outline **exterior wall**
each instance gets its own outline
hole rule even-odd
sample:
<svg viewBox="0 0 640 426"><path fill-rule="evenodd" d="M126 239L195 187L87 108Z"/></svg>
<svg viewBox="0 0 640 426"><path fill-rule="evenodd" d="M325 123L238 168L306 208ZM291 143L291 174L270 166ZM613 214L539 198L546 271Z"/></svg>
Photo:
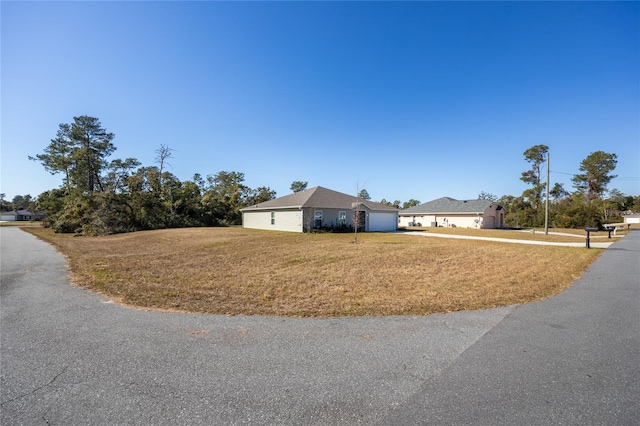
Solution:
<svg viewBox="0 0 640 426"><path fill-rule="evenodd" d="M272 226L271 221L271 211L266 210L243 212L243 228L284 231L293 232L302 232L302 212L299 210L273 210L275 222Z"/></svg>
<svg viewBox="0 0 640 426"><path fill-rule="evenodd" d="M303 227L305 230L309 227L313 228L315 226L314 215L316 211L322 211L322 226L327 227L333 226L337 228L339 220L339 212L345 212L346 216L346 226L353 226L354 222L354 209L343 209L321 208L305 208L304 213Z"/></svg>
<svg viewBox="0 0 640 426"><path fill-rule="evenodd" d="M339 213L340 211L344 211L346 214L346 225L353 225L353 210L345 209L312 208L306 208L305 211L305 218L304 227L306 228L310 226L313 228L315 225L314 219L314 215L316 211L322 211L322 222L321 226L326 226L328 227L333 226L338 227Z"/></svg>
<svg viewBox="0 0 640 426"><path fill-rule="evenodd" d="M487 218L475 213L468 213L448 214L444 213L442 214L428 214L404 215L399 217L399 226L410 227L409 223L415 222L420 224L423 227L431 227L435 223L437 227L453 227L470 228L488 228L488 226L494 227L494 217Z"/></svg>
<svg viewBox="0 0 640 426"><path fill-rule="evenodd" d="M270 212L266 211L256 211L254 212L243 212L242 217L242 224L244 228L257 229L271 229L270 220Z"/></svg>
<svg viewBox="0 0 640 426"><path fill-rule="evenodd" d="M469 213L464 214L451 214L435 215L437 226L448 227L471 228L478 228L483 227L486 218L483 218L481 215Z"/></svg>
<svg viewBox="0 0 640 426"><path fill-rule="evenodd" d="M483 214L471 213L456 213L428 214L424 213L399 215L398 226L409 227L412 222L418 223L423 227L431 227L434 223L439 227L450 227L473 228L491 229L504 227L504 209L498 209L499 205L493 205L485 210Z"/></svg>
<svg viewBox="0 0 640 426"><path fill-rule="evenodd" d="M374 232L387 231L395 231L397 228L397 214L394 212L384 213L386 212L371 212L363 209L361 214L365 214L366 219L364 231ZM305 211L305 219L304 226L306 230L310 223L313 228L314 222L313 220L315 211L322 211L323 215L322 226L338 226L339 212L342 211L346 213L346 226L354 226L355 209L337 209L316 208Z"/></svg>
<svg viewBox="0 0 640 426"><path fill-rule="evenodd" d="M398 226L409 227L409 223L415 222L420 223L422 227L430 227L432 222L436 222L436 218L435 215L423 214L417 214L415 215L399 215L398 219ZM439 227L442 224L438 224Z"/></svg>

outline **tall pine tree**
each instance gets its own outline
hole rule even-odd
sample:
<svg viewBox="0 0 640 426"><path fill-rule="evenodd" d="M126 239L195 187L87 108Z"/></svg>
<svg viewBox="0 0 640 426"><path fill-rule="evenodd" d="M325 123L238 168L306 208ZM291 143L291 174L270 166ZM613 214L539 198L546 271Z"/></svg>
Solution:
<svg viewBox="0 0 640 426"><path fill-rule="evenodd" d="M76 191L82 194L91 193L97 191L105 191L100 175L107 166L106 158L110 156L116 149L112 141L115 134L106 132L97 118L84 115L74 118L74 122L70 124L60 124L56 136L42 154L29 158L42 163L46 170L53 174L63 173L65 184L69 192Z"/></svg>

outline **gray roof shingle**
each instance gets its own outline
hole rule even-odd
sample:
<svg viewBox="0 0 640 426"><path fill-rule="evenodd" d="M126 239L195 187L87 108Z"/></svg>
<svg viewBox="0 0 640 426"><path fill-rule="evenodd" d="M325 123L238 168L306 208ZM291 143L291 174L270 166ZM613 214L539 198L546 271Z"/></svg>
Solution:
<svg viewBox="0 0 640 426"><path fill-rule="evenodd" d="M438 199L421 204L417 206L411 207L400 211L399 214L429 214L436 213L440 214L463 213L482 213L490 206L495 203L489 200L458 200L447 197L443 197Z"/></svg>
<svg viewBox="0 0 640 426"><path fill-rule="evenodd" d="M357 197L328 189L319 186L318 186L291 194L241 209L243 211L308 207L319 208L352 209L358 200ZM395 207L385 205L367 200L360 200L360 203L370 210L379 211L398 211Z"/></svg>

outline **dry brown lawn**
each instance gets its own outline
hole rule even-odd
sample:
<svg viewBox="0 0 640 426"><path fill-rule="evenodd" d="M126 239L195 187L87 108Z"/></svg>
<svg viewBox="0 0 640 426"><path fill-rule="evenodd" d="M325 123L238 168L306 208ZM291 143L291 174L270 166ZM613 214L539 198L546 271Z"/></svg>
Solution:
<svg viewBox="0 0 640 426"><path fill-rule="evenodd" d="M602 251L597 249L509 244L483 241L421 238L395 234L359 234L357 245L352 234L303 234L248 230L240 228L196 228L141 232L103 237L74 237L55 234L49 229L29 228L25 230L53 243L68 259L74 282L125 304L146 308L219 314L274 315L290 316L423 315L438 312L481 309L540 300L556 294L574 282Z"/></svg>
<svg viewBox="0 0 640 426"><path fill-rule="evenodd" d="M38 221L6 221L4 222L0 222L0 227L8 226L9 227L14 226L21 227L38 227L42 226L42 222Z"/></svg>

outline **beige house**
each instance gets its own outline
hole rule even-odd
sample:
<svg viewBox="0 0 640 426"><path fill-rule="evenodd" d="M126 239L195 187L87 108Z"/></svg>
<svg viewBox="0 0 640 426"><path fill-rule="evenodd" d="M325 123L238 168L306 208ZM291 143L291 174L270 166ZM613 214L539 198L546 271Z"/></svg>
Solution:
<svg viewBox="0 0 640 426"><path fill-rule="evenodd" d="M489 200L457 200L446 196L423 204L399 211L399 226L406 227L413 226L479 228L488 229L504 227L504 211L501 205Z"/></svg>
<svg viewBox="0 0 640 426"><path fill-rule="evenodd" d="M306 232L313 229L327 229L345 227L353 227L357 210L359 221L359 230L371 232L390 231L397 231L398 215L398 209L382 204L362 199L318 186L241 209L243 227L247 228L297 232Z"/></svg>

